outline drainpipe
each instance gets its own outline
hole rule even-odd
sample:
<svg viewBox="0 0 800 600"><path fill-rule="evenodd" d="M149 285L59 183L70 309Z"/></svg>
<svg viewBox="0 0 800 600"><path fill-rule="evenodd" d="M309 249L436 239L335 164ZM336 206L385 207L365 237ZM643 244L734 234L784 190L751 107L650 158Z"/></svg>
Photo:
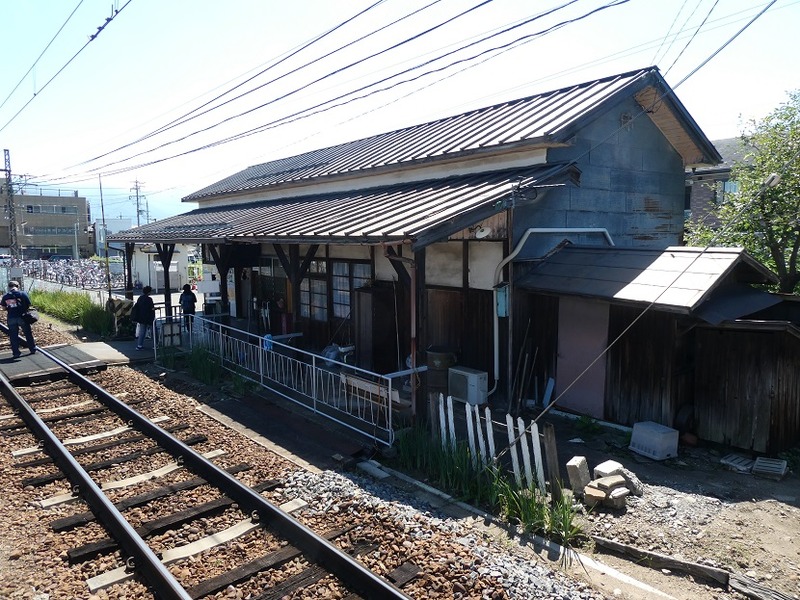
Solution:
<svg viewBox="0 0 800 600"><path fill-rule="evenodd" d="M546 234L563 233L599 233L604 236L609 246L616 246L606 228L528 228L514 249L509 255L499 262L495 269L493 284L494 309L493 314L493 338L494 360L493 366L494 376L494 385L488 393L489 397L497 390L499 383L499 318L497 314L497 287L499 283L503 268L517 256L521 251L531 234L536 233Z"/></svg>
<svg viewBox="0 0 800 600"><path fill-rule="evenodd" d="M384 257L388 260L397 260L408 265L410 269L410 287L409 291L410 307L410 370L415 371L417 367L417 338L416 317L417 297L416 299L417 287L417 273L416 260L407 257L399 256L389 256L387 247L393 244L381 243L384 253ZM416 388L415 381L412 380L411 391L412 419L416 420Z"/></svg>

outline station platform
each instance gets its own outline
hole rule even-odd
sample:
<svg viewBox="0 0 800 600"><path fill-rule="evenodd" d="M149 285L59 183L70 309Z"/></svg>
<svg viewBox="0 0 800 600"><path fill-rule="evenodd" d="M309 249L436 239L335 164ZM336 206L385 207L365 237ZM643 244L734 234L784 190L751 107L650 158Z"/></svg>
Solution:
<svg viewBox="0 0 800 600"><path fill-rule="evenodd" d="M109 365L116 365L149 362L154 360L153 349L137 350L135 340L129 341L95 342L87 342L71 345L44 346L43 349L81 373L95 372L104 369ZM25 348L21 348L22 356L18 358L13 357L10 350L0 351L0 371L10 382L23 384L29 382L58 378L65 371L39 352L31 356Z"/></svg>

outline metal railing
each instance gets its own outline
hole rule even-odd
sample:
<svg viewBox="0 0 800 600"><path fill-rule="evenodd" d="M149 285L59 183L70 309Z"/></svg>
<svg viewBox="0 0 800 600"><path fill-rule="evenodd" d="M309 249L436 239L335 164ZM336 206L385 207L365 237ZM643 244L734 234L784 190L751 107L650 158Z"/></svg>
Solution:
<svg viewBox="0 0 800 600"><path fill-rule="evenodd" d="M413 385L416 373L424 371L426 367L382 375L342 362L294 347L291 342L301 334L291 334L283 336L261 336L225 325L210 317L196 314L191 331L185 332L182 319L156 319L156 329L159 333L157 348L179 345L190 348L201 347L217 358L223 368L353 430L387 446L393 445L396 415L410 412L412 403L401 394L404 379Z"/></svg>

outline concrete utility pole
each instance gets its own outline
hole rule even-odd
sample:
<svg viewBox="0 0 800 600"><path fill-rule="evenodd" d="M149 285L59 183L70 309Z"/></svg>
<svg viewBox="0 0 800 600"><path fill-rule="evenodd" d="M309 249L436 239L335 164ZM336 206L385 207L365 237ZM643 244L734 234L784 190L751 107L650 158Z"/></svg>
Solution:
<svg viewBox="0 0 800 600"><path fill-rule="evenodd" d="M128 198L136 201L136 210L137 226L141 226L141 215L146 212L146 222L149 222L149 207L147 211L141 208L141 201L146 200L146 196L140 194L141 187L144 183L135 180L133 188L130 188L130 191L134 191L136 193Z"/></svg>
<svg viewBox="0 0 800 600"><path fill-rule="evenodd" d="M12 182L10 154L10 150L6 149L4 151L6 186L6 198L7 196L6 206L9 219L10 252L13 259L19 259L20 253L17 231L16 214Z"/></svg>

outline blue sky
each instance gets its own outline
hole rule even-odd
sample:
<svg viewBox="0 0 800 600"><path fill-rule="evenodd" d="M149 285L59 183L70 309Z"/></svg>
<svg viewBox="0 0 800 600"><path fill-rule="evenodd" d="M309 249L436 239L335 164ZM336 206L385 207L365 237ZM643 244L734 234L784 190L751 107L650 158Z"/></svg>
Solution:
<svg viewBox="0 0 800 600"><path fill-rule="evenodd" d="M738 135L747 120L761 118L787 99L787 92L800 88L800 0L778 0L734 41L733 36L771 2L751 0L469 0L297 0L290 2L267 0L61 0L0 0L2 79L0 86L0 148L10 150L13 174L28 176L27 192L75 191L91 200L94 219L100 219L100 180L107 218L136 217L132 189L138 180L151 218L162 218L195 208L179 198L250 165L645 66L656 64L706 135L713 140Z"/></svg>

